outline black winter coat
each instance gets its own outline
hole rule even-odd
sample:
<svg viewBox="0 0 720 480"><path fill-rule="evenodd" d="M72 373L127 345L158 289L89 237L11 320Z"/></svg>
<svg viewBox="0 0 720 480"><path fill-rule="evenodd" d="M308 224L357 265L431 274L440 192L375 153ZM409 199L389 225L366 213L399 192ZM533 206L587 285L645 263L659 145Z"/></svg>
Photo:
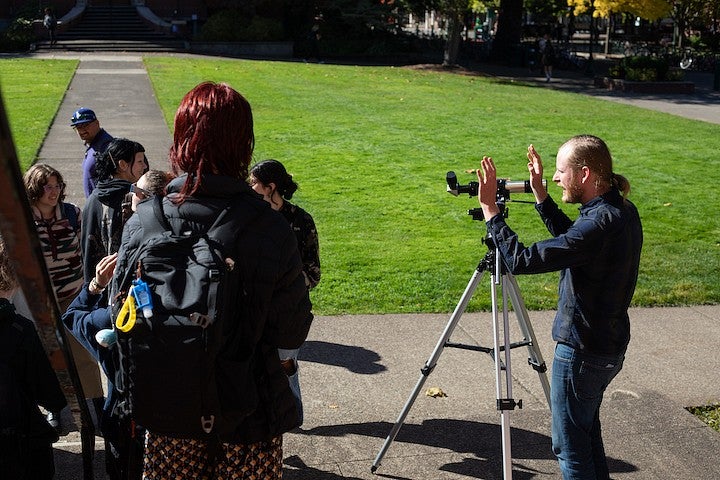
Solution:
<svg viewBox="0 0 720 480"><path fill-rule="evenodd" d="M40 405L51 411L60 411L67 403L65 397L32 322L16 313L13 305L6 299L0 297L0 442L5 449L9 434L16 436L12 441L10 447L17 448L18 441L35 441L48 445L57 440L58 436L45 419L38 407ZM0 455L9 455L8 451L3 450Z"/></svg>
<svg viewBox="0 0 720 480"><path fill-rule="evenodd" d="M124 205L125 197L129 192L131 183L122 179L111 179L99 182L87 200L82 213L82 227L81 238L83 254L84 281L89 282L95 275L95 268L98 262L105 256L118 251L125 221L130 214L129 205Z"/></svg>
<svg viewBox="0 0 720 480"><path fill-rule="evenodd" d="M243 421L229 441L244 444L268 440L290 430L298 425L297 411L287 378L281 367L277 348L298 349L306 339L312 320L311 305L302 272L302 264L295 237L286 220L248 186L244 181L228 177L208 174L203 176L201 190L177 207L169 199L182 188L187 176L178 177L167 186L168 197L163 199L163 210L174 231L205 231L216 220L219 210L231 200L238 202L233 214L240 218L247 216L251 219L240 232L234 249L236 253L235 268L240 268L246 295L238 295L246 304L236 309L240 329L235 346L238 353L255 351L255 381L258 391L259 401L257 409ZM111 292L113 298L118 290L118 283L130 266L124 264L128 255L142 240L142 228L136 214L126 223Z"/></svg>

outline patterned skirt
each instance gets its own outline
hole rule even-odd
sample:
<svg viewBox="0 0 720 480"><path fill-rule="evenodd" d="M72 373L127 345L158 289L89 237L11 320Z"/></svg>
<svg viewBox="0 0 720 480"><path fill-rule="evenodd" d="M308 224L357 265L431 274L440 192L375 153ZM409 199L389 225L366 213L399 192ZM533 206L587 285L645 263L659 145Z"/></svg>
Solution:
<svg viewBox="0 0 720 480"><path fill-rule="evenodd" d="M239 444L221 443L214 447L201 440L175 438L148 432L146 442L144 462L143 480L177 480L181 479L222 480L282 480L282 436L278 436L269 441L250 444Z"/></svg>

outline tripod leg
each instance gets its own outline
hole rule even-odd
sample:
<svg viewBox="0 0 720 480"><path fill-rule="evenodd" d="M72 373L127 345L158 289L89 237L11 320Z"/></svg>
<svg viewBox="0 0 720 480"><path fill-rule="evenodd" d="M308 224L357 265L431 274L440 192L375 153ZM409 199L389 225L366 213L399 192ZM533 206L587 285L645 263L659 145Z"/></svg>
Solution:
<svg viewBox="0 0 720 480"><path fill-rule="evenodd" d="M374 473L379 466L383 458L402 426L409 411L420 392L428 377L434 369L441 354L458 322L459 321L480 281L484 270L482 262L476 269L465 290L430 357L421 370L421 374L416 385L401 412L397 420L376 457L371 467L371 472Z"/></svg>
<svg viewBox="0 0 720 480"><path fill-rule="evenodd" d="M510 411L515 408L516 404L512 396L511 345L509 331L507 292L507 283L505 275L501 273L503 269L499 255L496 254L494 271L491 283L491 291L495 355L497 407L500 412L501 422L501 434L503 461L503 480L512 480L512 464L510 418ZM505 364L504 373L501 367L500 350L500 306L502 310L502 322L503 346L505 357ZM497 287L499 284L501 289L501 305L498 305ZM505 396L503 396L503 379L505 384Z"/></svg>
<svg viewBox="0 0 720 480"><path fill-rule="evenodd" d="M550 385L546 375L547 367L539 350L537 340L534 331L530 322L529 317L516 280L512 274L506 272L506 278L509 286L508 291L524 338L530 342L527 346L529 355L528 362L538 373L541 384L549 407L550 407Z"/></svg>

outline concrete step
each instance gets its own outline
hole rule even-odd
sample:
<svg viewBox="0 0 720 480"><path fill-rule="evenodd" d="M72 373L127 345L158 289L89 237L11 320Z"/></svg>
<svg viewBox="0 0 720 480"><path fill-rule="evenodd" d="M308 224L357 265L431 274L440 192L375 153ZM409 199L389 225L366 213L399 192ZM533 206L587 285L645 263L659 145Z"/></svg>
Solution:
<svg viewBox="0 0 720 480"><path fill-rule="evenodd" d="M71 26L68 30L59 32L57 36L59 42L99 40L119 40L160 42L167 39L174 39L165 32L156 31L139 16L134 6L91 6L86 8L79 22Z"/></svg>
<svg viewBox="0 0 720 480"><path fill-rule="evenodd" d="M37 51L63 50L61 51L81 51L85 52L90 51L127 52L186 52L188 49L185 41L168 39L155 41L110 40L67 40L59 39L57 44L51 46L48 41L39 42L34 46Z"/></svg>

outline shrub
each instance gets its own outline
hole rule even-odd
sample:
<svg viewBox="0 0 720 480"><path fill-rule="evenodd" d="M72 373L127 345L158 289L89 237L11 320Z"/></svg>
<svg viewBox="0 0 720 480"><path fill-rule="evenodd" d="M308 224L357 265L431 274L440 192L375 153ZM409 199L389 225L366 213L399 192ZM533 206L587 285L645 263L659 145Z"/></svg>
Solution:
<svg viewBox="0 0 720 480"><path fill-rule="evenodd" d="M625 78L627 80L634 81L647 82L658 81L658 73L656 69L640 67L641 68L630 67L626 67Z"/></svg>
<svg viewBox="0 0 720 480"><path fill-rule="evenodd" d="M255 16L247 27L241 28L238 32L238 41L279 41L284 39L284 31L280 20L256 16Z"/></svg>
<svg viewBox="0 0 720 480"><path fill-rule="evenodd" d="M610 77L625 79L631 81L639 81L643 82L656 81L676 81L682 79L682 72L678 73L670 70L668 60L660 57L646 56L634 56L621 59L618 64L614 65L609 70Z"/></svg>
<svg viewBox="0 0 720 480"><path fill-rule="evenodd" d="M198 35L198 40L209 41L226 41L224 42L236 41L238 31L250 22L236 10L223 10L210 16L203 25Z"/></svg>
<svg viewBox="0 0 720 480"><path fill-rule="evenodd" d="M284 39L284 31L280 20L267 18L255 15L251 17L237 9L219 11L210 16L202 27L197 40L208 41L231 42L244 41L278 41Z"/></svg>
<svg viewBox="0 0 720 480"><path fill-rule="evenodd" d="M666 76L666 80L669 81L683 81L685 78L685 71L679 68L670 68L667 73Z"/></svg>
<svg viewBox="0 0 720 480"><path fill-rule="evenodd" d="M31 8L26 8L18 13L17 17L12 20L6 30L0 33L0 51L24 51L28 50L32 42L36 40L36 36L33 27L33 22L35 10Z"/></svg>

